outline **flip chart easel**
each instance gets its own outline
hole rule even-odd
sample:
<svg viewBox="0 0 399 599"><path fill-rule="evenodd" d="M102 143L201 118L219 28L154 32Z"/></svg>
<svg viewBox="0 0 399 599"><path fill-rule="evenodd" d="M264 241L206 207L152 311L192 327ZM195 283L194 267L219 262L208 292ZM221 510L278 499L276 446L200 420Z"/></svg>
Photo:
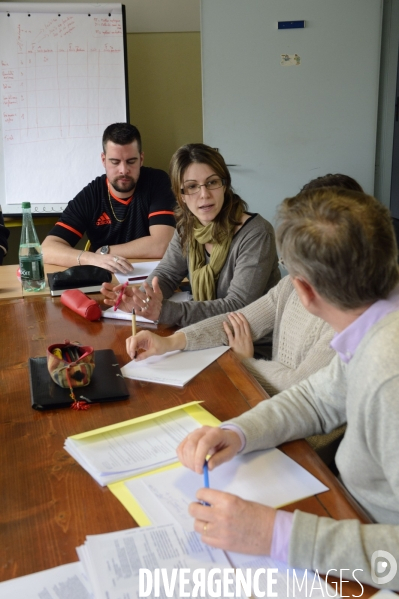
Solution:
<svg viewBox="0 0 399 599"><path fill-rule="evenodd" d="M0 157L0 203L5 214L20 214L22 201L31 201L33 214L59 214L69 201L88 183L103 172L100 158L102 134L106 126L114 122L128 122L128 109L125 19L124 6L120 4L83 4L21 3L6 2L0 4L0 50L1 78Z"/></svg>

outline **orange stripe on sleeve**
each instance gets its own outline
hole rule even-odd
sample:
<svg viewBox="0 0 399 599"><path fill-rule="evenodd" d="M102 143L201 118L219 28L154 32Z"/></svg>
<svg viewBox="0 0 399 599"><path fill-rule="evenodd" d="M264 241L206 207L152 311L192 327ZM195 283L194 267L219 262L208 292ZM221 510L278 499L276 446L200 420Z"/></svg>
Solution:
<svg viewBox="0 0 399 599"><path fill-rule="evenodd" d="M80 233L80 232L73 228L61 222L57 222L56 225L63 227L69 230L80 237L81 239L83 236L84 235Z"/></svg>
<svg viewBox="0 0 399 599"><path fill-rule="evenodd" d="M159 211L157 212L149 213L148 218L154 217L153 216L165 214L172 215L174 215L174 212L172 211Z"/></svg>

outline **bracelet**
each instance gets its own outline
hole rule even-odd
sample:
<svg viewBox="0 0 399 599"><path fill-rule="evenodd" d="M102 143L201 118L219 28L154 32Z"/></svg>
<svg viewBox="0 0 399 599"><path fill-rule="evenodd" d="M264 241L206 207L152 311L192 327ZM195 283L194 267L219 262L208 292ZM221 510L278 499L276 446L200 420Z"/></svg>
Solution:
<svg viewBox="0 0 399 599"><path fill-rule="evenodd" d="M85 251L84 249L82 250L81 251L77 257L77 261L79 266L81 265L80 260L81 256Z"/></svg>

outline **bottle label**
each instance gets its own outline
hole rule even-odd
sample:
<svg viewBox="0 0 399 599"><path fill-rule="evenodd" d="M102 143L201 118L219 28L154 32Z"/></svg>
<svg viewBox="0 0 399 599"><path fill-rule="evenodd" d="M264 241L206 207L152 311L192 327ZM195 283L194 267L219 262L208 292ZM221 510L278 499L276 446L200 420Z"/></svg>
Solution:
<svg viewBox="0 0 399 599"><path fill-rule="evenodd" d="M42 259L37 260L33 260L25 258L21 258L20 262L20 266L21 280L44 280L44 269Z"/></svg>

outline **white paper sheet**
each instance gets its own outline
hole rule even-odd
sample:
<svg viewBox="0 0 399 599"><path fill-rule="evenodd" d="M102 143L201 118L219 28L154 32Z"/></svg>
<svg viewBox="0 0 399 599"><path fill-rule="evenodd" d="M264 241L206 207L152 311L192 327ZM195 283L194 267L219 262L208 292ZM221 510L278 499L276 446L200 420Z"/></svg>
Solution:
<svg viewBox="0 0 399 599"><path fill-rule="evenodd" d="M96 599L136 599L139 595L139 568L146 568L150 570L165 568L170 576L173 568L187 568L191 571L198 568L208 571L213 567L225 568L232 568L224 552L202 544L196 532L186 533L179 527L171 525L155 527L138 528L101 535L88 536L84 545L77 549L78 554L93 585L96 595ZM175 592L167 596L179 599L178 585L176 585Z"/></svg>
<svg viewBox="0 0 399 599"><path fill-rule="evenodd" d="M132 272L126 275L119 273L115 273L115 276L120 284L124 284L126 281L130 284L141 284L153 271L159 264L159 261L154 261L150 262L142 262L132 263ZM141 280L137 280L137 276L141 278ZM128 280L130 279L136 279L134 280Z"/></svg>
<svg viewBox="0 0 399 599"><path fill-rule="evenodd" d="M158 383L182 387L224 353L229 350L229 347L224 346L209 349L185 352L177 351L173 352L169 352L161 356L153 356L142 361L137 362L133 360L120 369L124 377L145 381Z"/></svg>
<svg viewBox="0 0 399 599"><path fill-rule="evenodd" d="M75 562L50 569L14 579L0 583L0 595L1 599L57 599L69 597L76 599L95 599L91 586L80 562Z"/></svg>
<svg viewBox="0 0 399 599"><path fill-rule="evenodd" d="M85 469L103 486L112 482L165 465L177 462L176 449L179 443L191 432L201 426L198 421L183 412L174 412L150 420L114 430L97 434L83 439L78 439L67 438L64 447L78 462Z"/></svg>
<svg viewBox="0 0 399 599"><path fill-rule="evenodd" d="M108 309L102 312L102 316L105 318L111 318L131 321L133 315L129 312L126 312L119 309L118 308L115 312L112 306ZM187 292L177 292L168 300L174 302L182 302L191 300L191 295ZM136 314L136 321L151 324L155 324L154 321L145 318L139 314Z"/></svg>
<svg viewBox="0 0 399 599"><path fill-rule="evenodd" d="M209 473L210 487L240 496L244 499L264 504L276 508L329 489L294 461L277 449L270 449L238 456ZM142 478L139 486L137 481L133 480L124 482L127 488L137 500L144 511L146 511L145 496L142 485L147 486L148 496L153 494L170 513L175 521L187 531L193 530L193 519L188 513L188 506L195 498L196 491L204 485L203 477L186 468L181 467L168 472L151 474Z"/></svg>
<svg viewBox="0 0 399 599"><path fill-rule="evenodd" d="M113 307L111 307L106 310L102 312L102 317L108 319L116 319L121 320L132 321L132 313L123 311L118 308L115 312ZM140 322L150 324L156 326L155 322L151 320L147 319L143 317L136 313L136 322Z"/></svg>

